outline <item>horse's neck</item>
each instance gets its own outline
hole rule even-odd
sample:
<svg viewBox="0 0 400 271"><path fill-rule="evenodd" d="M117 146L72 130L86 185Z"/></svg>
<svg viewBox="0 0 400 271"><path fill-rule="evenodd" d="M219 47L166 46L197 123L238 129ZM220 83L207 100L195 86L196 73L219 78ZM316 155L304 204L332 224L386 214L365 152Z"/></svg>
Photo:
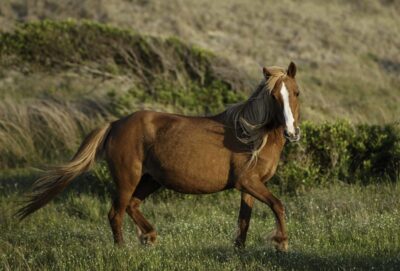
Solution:
<svg viewBox="0 0 400 271"><path fill-rule="evenodd" d="M258 157L270 159L272 155L275 158L279 160L282 151L286 140L284 136L284 126L280 126L270 130L270 131L266 132L267 140L264 147L260 151ZM216 115L208 117L208 118L227 126L228 127L233 128L233 125L231 123L227 123L226 114L226 110ZM227 129L232 133L232 137L235 137L235 131L232 129Z"/></svg>
<svg viewBox="0 0 400 271"><path fill-rule="evenodd" d="M260 157L270 157L271 153L280 157L282 151L286 140L285 139L283 131L284 127L279 127L272 130L267 133L267 141L265 145L261 150L259 154Z"/></svg>

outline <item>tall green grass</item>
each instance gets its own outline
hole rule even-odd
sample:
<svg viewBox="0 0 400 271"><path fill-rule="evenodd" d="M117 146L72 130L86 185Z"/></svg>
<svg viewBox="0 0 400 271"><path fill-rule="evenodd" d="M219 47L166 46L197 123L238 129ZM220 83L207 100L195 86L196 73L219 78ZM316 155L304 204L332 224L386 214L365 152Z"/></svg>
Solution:
<svg viewBox="0 0 400 271"><path fill-rule="evenodd" d="M287 254L278 254L265 238L275 227L273 215L266 205L256 202L250 227L246 250L234 251L233 244L240 198L239 193L233 191L205 196L169 196L166 200L162 192L151 196L142 207L144 214L155 226L159 234L157 245L150 247L139 245L135 235L135 228L127 215L123 226L127 245L122 248L114 247L107 217L110 201L94 194L84 192L86 184L82 181L80 190L70 190L48 206L39 211L22 223L17 223L11 215L18 197L13 187L0 197L0 268L6 270L266 270L398 270L400 266L399 199L399 183L363 186L334 184L326 188L314 188L309 192L293 197L276 193L283 201L286 207L290 248Z"/></svg>

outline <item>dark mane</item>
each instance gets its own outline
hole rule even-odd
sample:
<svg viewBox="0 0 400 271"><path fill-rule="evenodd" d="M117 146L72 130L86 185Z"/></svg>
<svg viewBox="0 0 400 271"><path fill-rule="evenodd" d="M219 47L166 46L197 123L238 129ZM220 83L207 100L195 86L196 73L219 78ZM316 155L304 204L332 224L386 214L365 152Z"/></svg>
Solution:
<svg viewBox="0 0 400 271"><path fill-rule="evenodd" d="M268 80L263 80L251 95L248 100L230 106L225 112L225 120L227 125L234 128L236 134L236 138L243 143L249 146L252 152L257 151L262 146L267 132L283 124L283 115L281 107L271 94L271 92L278 80L286 75L283 69L275 68L274 72Z"/></svg>

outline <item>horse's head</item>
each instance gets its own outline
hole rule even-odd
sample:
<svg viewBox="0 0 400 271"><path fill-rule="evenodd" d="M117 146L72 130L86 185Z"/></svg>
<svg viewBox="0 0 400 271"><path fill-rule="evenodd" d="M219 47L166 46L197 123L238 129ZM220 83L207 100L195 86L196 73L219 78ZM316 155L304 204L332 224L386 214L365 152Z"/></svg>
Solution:
<svg viewBox="0 0 400 271"><path fill-rule="evenodd" d="M284 120L284 134L287 139L292 142L300 140L299 116L300 117L298 98L300 93L298 86L295 79L296 71L296 65L292 62L291 62L286 72L286 75L281 77L274 85L272 89L271 93L280 105L283 114ZM263 68L264 75L267 80L271 76L271 72L267 68Z"/></svg>

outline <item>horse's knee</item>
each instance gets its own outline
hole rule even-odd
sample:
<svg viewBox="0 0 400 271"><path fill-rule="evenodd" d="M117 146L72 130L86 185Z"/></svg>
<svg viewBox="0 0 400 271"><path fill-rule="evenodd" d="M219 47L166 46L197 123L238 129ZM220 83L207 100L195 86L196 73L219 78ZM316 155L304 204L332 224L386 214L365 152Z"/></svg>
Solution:
<svg viewBox="0 0 400 271"><path fill-rule="evenodd" d="M113 230L113 231L118 230L121 224L121 218L118 214L118 212L116 212L114 208L111 208L111 209L108 214L108 216L109 222Z"/></svg>
<svg viewBox="0 0 400 271"><path fill-rule="evenodd" d="M132 208L138 208L140 205L141 201L138 199L133 199L132 201L131 199L130 206Z"/></svg>
<svg viewBox="0 0 400 271"><path fill-rule="evenodd" d="M128 208L133 209L131 210L136 209L140 206L141 201L139 199L133 198L135 199L131 199L130 204L129 202Z"/></svg>
<svg viewBox="0 0 400 271"><path fill-rule="evenodd" d="M137 210L138 209L141 202L141 201L136 199L132 199L126 209L127 213L133 218L135 210Z"/></svg>

